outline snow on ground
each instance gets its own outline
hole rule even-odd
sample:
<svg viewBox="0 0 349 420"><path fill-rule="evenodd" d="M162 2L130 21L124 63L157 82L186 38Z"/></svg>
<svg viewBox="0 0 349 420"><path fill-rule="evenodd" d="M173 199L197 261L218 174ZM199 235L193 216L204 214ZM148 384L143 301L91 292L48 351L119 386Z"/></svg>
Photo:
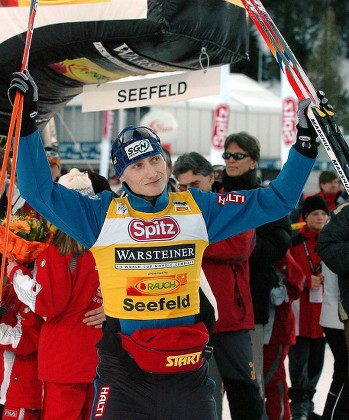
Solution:
<svg viewBox="0 0 349 420"><path fill-rule="evenodd" d="M328 345L326 345L325 360L324 367L317 387L317 391L314 397L315 408L315 412L321 415L326 401L328 391L332 380L333 368L333 357ZM223 406L223 420L231 420L228 403L226 397L224 397ZM286 369L288 365L288 360L286 358Z"/></svg>

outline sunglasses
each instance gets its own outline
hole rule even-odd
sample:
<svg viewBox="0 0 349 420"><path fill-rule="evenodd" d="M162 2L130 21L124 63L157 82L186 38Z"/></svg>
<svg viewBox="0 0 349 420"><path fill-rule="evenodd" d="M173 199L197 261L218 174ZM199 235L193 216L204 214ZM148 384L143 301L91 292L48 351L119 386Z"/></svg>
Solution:
<svg viewBox="0 0 349 420"><path fill-rule="evenodd" d="M156 133L154 131L147 127L133 127L135 128L128 129L125 131L120 133L120 134L116 139L120 144L124 144L134 140L148 139L151 138L155 139L158 143L160 143L160 139Z"/></svg>
<svg viewBox="0 0 349 420"><path fill-rule="evenodd" d="M225 152L222 154L222 158L225 160L229 160L231 157L235 160L242 160L247 157L249 157L249 155L248 154L240 153L233 153Z"/></svg>

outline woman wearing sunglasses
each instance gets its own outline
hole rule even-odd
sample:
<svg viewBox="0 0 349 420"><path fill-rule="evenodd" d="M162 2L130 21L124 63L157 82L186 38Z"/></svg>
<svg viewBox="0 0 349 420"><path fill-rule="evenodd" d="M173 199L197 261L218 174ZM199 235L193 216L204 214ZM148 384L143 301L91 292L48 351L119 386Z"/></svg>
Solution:
<svg viewBox="0 0 349 420"><path fill-rule="evenodd" d="M264 396L263 350L264 332L264 326L268 323L269 315L270 292L274 286L278 284L278 279L275 272L274 266L286 253L291 241L291 229L288 217L283 218L257 227L256 232L256 245L249 259L250 273L250 283L254 315L255 329L250 331L256 375L262 396ZM223 172L223 186L225 192L240 190L253 190L261 187L257 174L257 169L260 158L260 143L256 138L245 132L229 135L225 141L223 157L227 168ZM265 387L266 407L269 417L277 406L281 414L286 409L287 397L283 398L281 388L270 389L268 382ZM268 366L264 366L265 370L269 371Z"/></svg>
<svg viewBox="0 0 349 420"><path fill-rule="evenodd" d="M19 186L22 194L42 215L93 252L98 269L106 318L102 339L98 345L100 358L95 385L96 390L91 419L118 420L135 419L154 420L217 420L212 383L207 374L208 358L213 351L206 346L209 334L203 321L202 306L203 300L199 298L200 274L203 252L209 243L214 243L286 215L296 204L312 169L317 152L316 132L307 123L304 112L311 101L301 101L299 133L303 135L291 151L289 160L279 177L270 188L224 194L204 193L193 187L183 192L168 193L166 164L158 135L147 127L128 126L118 135L112 146L112 159L115 171L127 196L117 199L109 190L89 198L52 181L41 139L33 118L36 107L35 99L36 85L27 72L14 74L8 91L11 99L18 90L24 95L23 118L17 168Z"/></svg>

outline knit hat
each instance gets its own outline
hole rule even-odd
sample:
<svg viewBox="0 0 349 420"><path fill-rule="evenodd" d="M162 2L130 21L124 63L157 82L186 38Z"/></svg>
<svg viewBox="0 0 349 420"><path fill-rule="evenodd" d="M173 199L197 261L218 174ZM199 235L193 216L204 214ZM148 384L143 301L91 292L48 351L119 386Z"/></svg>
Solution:
<svg viewBox="0 0 349 420"><path fill-rule="evenodd" d="M317 195L312 195L314 196L310 196L305 199L302 205L302 214L303 220L310 213L316 210L322 210L329 214L329 212L328 207L326 202L321 196Z"/></svg>
<svg viewBox="0 0 349 420"><path fill-rule="evenodd" d="M87 195L92 196L95 194L92 185L91 181L87 174L80 172L77 168L73 168L68 173L64 175L59 178L58 183L68 188L76 191L83 195Z"/></svg>
<svg viewBox="0 0 349 420"><path fill-rule="evenodd" d="M159 138L155 132L149 128L144 126L136 127L138 126L129 126L122 130L115 140L112 146L111 156L117 177L120 178L127 167L132 164L145 158L159 154L160 154L164 157Z"/></svg>

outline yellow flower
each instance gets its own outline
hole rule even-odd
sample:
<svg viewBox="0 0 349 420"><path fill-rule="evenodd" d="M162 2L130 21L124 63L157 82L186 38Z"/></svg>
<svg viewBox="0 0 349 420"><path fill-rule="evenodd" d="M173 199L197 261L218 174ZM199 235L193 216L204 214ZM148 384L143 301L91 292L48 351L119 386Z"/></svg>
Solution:
<svg viewBox="0 0 349 420"><path fill-rule="evenodd" d="M34 213L30 211L30 214L24 214L26 213L11 216L9 226L9 230L18 236L29 241L34 241L43 242L47 240L48 234L48 229L46 220L40 220L34 217ZM1 225L6 226L6 218L0 221Z"/></svg>
<svg viewBox="0 0 349 420"><path fill-rule="evenodd" d="M17 234L22 230L27 234L29 234L31 229L31 228L28 222L26 221L18 220L14 220L10 222L9 228L13 233Z"/></svg>

